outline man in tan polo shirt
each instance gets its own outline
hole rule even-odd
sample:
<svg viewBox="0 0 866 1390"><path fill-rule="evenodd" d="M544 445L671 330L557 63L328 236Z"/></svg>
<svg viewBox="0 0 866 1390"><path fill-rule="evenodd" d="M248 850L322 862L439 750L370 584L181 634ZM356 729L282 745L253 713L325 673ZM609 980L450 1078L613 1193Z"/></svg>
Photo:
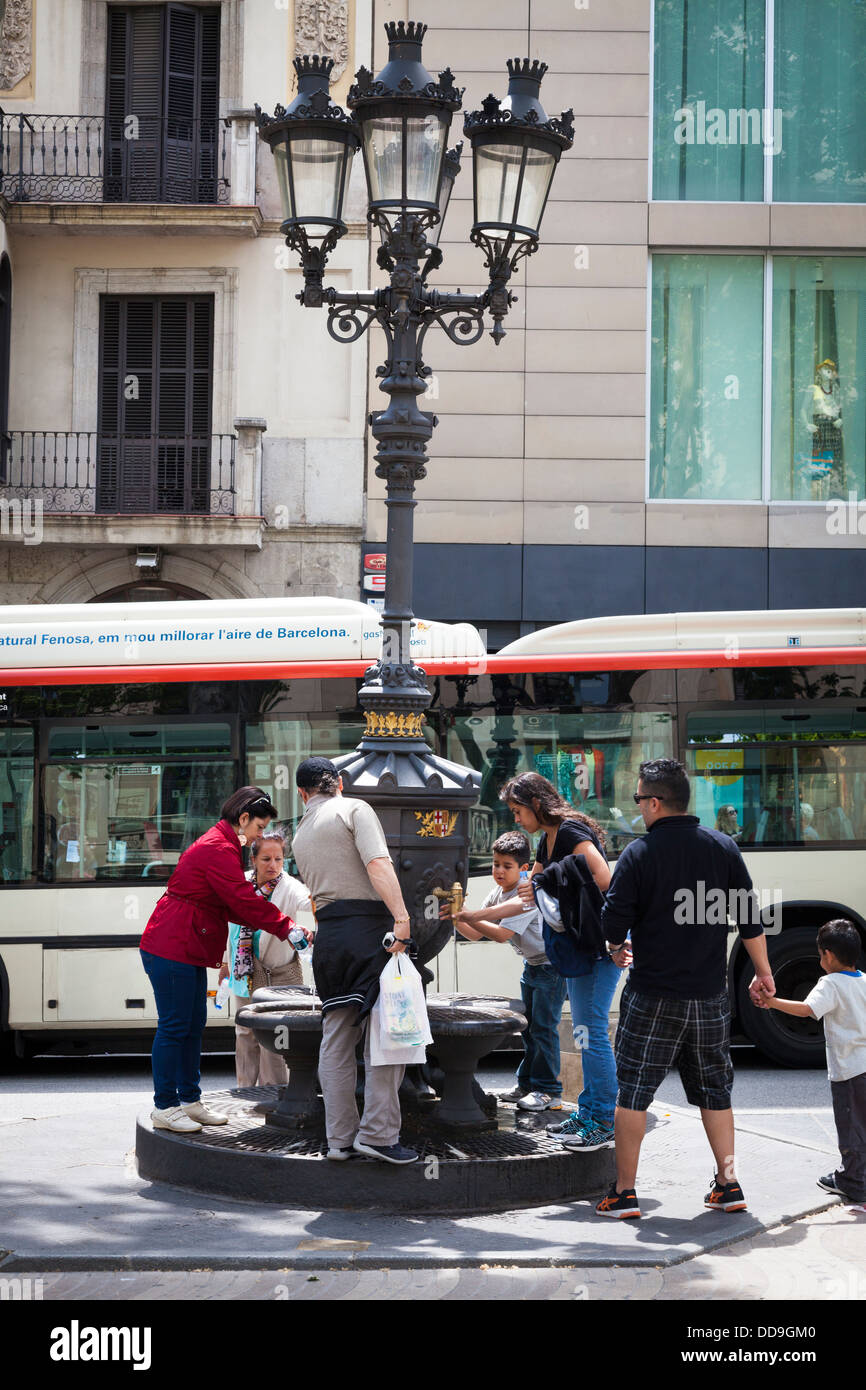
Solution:
<svg viewBox="0 0 866 1390"><path fill-rule="evenodd" d="M368 1015L378 996L379 980L388 953L400 953L410 938L410 922L379 818L365 801L342 797L342 781L334 764L320 756L304 760L297 769L296 783L306 809L292 841L292 851L300 874L311 895L318 925L312 964L317 992L322 1002L323 1032L319 1061L319 1076L325 1108L329 1159L344 1160L358 1153L399 1165L417 1161L418 1153L399 1144L400 1112L398 1093L405 1066L371 1066ZM356 1046L363 1036L365 1040L365 1080L363 1120L359 1119L355 1093L357 1079ZM382 940L390 930L396 940L386 948Z"/></svg>

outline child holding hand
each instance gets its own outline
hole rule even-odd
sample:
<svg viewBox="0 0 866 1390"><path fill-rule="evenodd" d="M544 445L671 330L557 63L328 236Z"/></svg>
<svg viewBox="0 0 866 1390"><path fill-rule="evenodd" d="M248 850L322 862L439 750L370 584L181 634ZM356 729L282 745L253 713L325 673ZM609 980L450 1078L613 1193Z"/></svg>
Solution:
<svg viewBox="0 0 866 1390"><path fill-rule="evenodd" d="M820 963L825 974L802 1002L771 997L762 991L755 1000L758 1007L778 1010L793 1016L823 1019L829 1075L842 1167L829 1175L818 1179L818 1186L858 1204L866 1200L866 976L856 966L863 949L858 931L851 922L838 918L823 925L817 935Z"/></svg>

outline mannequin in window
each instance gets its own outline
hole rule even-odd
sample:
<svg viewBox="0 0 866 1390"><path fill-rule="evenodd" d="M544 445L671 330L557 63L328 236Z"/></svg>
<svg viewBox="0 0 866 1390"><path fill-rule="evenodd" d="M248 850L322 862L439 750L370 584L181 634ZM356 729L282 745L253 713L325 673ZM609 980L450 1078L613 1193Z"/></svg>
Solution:
<svg viewBox="0 0 866 1390"><path fill-rule="evenodd" d="M801 412L801 419L812 440L812 458L805 471L811 484L812 500L824 500L832 496L844 496L845 477L841 395L838 371L833 360L825 359L816 367L815 382L804 392L805 398Z"/></svg>

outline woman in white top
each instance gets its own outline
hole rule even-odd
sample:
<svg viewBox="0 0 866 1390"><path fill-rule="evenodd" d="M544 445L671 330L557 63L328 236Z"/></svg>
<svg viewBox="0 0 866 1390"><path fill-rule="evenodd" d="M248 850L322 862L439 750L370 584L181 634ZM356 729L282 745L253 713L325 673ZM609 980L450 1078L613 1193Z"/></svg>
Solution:
<svg viewBox="0 0 866 1390"><path fill-rule="evenodd" d="M218 979L230 979L229 987L241 1006L256 989L267 986L303 984L302 968L296 951L289 941L282 942L267 933L250 931L230 922L227 949ZM252 845L253 867L246 875L260 894L269 899L286 915L296 919L299 912L310 908L310 896L305 887L284 871L285 837L280 830L264 832ZM259 1045L252 1030L236 1024L236 1071L238 1087L246 1087L287 1084L288 1074L284 1060Z"/></svg>

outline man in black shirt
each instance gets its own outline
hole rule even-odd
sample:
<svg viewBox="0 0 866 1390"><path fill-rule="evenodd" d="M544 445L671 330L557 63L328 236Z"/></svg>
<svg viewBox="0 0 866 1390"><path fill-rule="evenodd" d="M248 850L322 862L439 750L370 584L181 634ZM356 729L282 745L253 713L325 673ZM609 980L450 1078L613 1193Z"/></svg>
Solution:
<svg viewBox="0 0 866 1390"><path fill-rule="evenodd" d="M727 946L730 917L735 923L756 971L749 993L776 994L757 903L740 849L728 835L701 826L698 817L686 814L691 790L685 768L673 759L659 759L641 764L636 800L649 833L627 845L617 863L602 914L602 927L617 964L629 933L635 962L622 996L616 1042L618 1093L615 1123L617 1180L595 1210L609 1217L641 1216L634 1188L647 1108L670 1067L677 1065L689 1102L697 1105L716 1163L713 1187L704 1200L707 1207L729 1211L745 1210L746 1203L734 1171L734 1124L730 1098L733 1079L729 1042L730 1008L727 986Z"/></svg>

